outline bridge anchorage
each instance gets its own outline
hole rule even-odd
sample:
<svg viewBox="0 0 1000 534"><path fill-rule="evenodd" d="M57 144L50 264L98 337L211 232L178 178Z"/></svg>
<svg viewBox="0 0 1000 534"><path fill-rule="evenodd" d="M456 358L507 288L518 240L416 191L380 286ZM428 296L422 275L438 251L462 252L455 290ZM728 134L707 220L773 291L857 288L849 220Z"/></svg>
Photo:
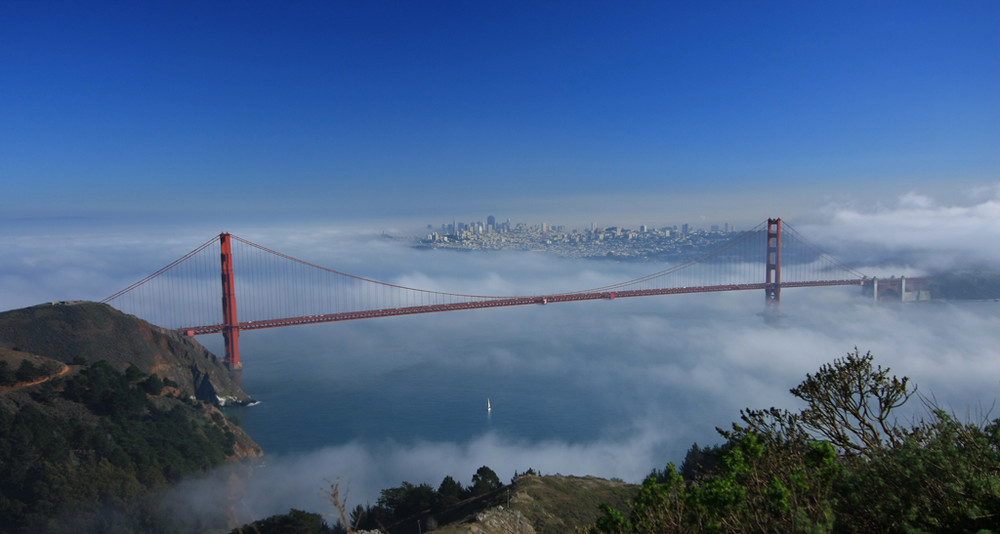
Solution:
<svg viewBox="0 0 1000 534"><path fill-rule="evenodd" d="M852 285L870 287L876 297L892 293L893 284L880 279L871 279L820 251L780 219L769 220L686 262L646 276L607 286L579 291L522 296L492 296L424 290L368 279L306 262L227 233L220 234L178 260L102 301L154 324L189 335L222 334L225 346L225 364L234 371L242 368L239 351L240 331L329 322L473 309L661 295L751 290L764 290L766 318L779 316L782 288ZM899 279L901 294L915 290L914 279Z"/></svg>

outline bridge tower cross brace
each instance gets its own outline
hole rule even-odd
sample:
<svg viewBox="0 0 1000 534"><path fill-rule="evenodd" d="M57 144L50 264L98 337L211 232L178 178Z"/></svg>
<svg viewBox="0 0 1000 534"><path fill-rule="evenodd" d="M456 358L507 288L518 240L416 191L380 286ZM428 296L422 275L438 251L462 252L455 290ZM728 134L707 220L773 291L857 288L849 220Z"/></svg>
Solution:
<svg viewBox="0 0 1000 534"><path fill-rule="evenodd" d="M782 224L780 218L774 219L769 218L767 224L766 264L765 281L765 312L777 315L780 310L781 270L781 228Z"/></svg>
<svg viewBox="0 0 1000 534"><path fill-rule="evenodd" d="M237 318L233 261L231 247L231 237L229 233L221 233L220 237L223 322L223 333L225 349L225 357L224 362L229 369L238 370L242 368L239 353L239 324Z"/></svg>

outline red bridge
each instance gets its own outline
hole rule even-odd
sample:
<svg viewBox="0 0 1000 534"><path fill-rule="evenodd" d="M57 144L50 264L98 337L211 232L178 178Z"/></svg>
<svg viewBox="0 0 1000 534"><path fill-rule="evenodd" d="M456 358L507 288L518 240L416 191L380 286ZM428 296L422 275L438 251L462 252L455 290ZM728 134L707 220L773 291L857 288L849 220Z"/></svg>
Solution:
<svg viewBox="0 0 1000 534"><path fill-rule="evenodd" d="M808 244L799 234L778 219L771 219L690 261L650 275L604 287L569 292L527 296L491 296L429 291L381 282L326 268L277 252L228 233L221 234L166 267L102 301L158 325L192 335L222 333L225 341L225 363L232 369L240 369L239 332L245 330L446 311L688 293L753 290L764 290L767 313L776 315L782 288L853 285L874 286L869 278Z"/></svg>

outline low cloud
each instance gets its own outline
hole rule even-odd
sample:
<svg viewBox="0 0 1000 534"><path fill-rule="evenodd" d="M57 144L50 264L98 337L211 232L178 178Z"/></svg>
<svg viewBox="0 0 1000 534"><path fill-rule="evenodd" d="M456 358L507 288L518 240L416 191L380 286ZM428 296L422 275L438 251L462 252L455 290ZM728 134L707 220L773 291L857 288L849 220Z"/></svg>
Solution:
<svg viewBox="0 0 1000 534"><path fill-rule="evenodd" d="M1000 263L1000 217L1000 184L966 191L964 203L943 204L929 196L914 192L903 193L893 202L881 204L869 209L863 209L851 204L830 204L812 222L795 226L812 240L836 251L836 255L848 261L865 261L870 267L890 265L898 269L911 269L915 274L997 267Z"/></svg>
<svg viewBox="0 0 1000 534"><path fill-rule="evenodd" d="M446 474L466 485L471 485L471 477L480 466L487 465L504 481L532 467L536 472L617 477L638 480L645 476L658 461L654 446L660 439L649 431L612 441L573 444L555 440L533 443L508 440L494 434L487 434L465 443L425 442L404 445L388 441L376 445L353 442L289 456L270 456L254 467L227 466L202 479L187 481L176 487L165 500L175 516L193 524L205 524L217 519L222 511L233 513L242 523L285 512L292 508L303 509L329 516L331 522L336 521L336 511L326 493L332 483L339 483L341 494L351 510L357 505L375 504L382 489L397 486L404 480L416 484L427 483L436 488Z"/></svg>

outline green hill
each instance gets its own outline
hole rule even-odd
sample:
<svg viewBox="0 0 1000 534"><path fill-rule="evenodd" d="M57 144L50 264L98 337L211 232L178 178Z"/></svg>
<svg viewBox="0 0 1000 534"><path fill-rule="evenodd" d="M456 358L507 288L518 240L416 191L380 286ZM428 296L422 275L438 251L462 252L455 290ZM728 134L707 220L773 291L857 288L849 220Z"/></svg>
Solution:
<svg viewBox="0 0 1000 534"><path fill-rule="evenodd" d="M262 455L262 451L239 427L226 419L217 406L221 398L248 399L216 357L195 342L99 304L76 303L37 306L0 314L0 532L176 532L183 527L158 508L157 493L188 476L196 475L229 461Z"/></svg>

